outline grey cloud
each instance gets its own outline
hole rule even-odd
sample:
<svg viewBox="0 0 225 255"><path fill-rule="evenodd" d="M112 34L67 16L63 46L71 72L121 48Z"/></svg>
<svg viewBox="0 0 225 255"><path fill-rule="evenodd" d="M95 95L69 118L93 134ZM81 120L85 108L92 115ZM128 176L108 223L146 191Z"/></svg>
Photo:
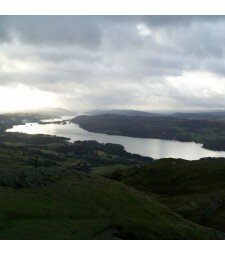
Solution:
<svg viewBox="0 0 225 255"><path fill-rule="evenodd" d="M177 87L165 81L168 76L175 77L181 76L187 72L195 72L199 71L213 73L223 78L225 74L225 64L224 59L225 51L225 16L219 16L2 16L0 20L0 44L1 48L0 57L0 86L7 86L20 83L46 91L51 91L62 97L69 98L70 104L75 106L78 101L82 104L86 104L95 108L108 106L110 108L117 106L125 107L131 105L144 106L150 104L160 105L163 101L168 106L184 105L188 107L192 104L198 107L212 107L213 103L225 106L221 99L225 96L222 91L218 94L211 92L212 98L202 98L191 95L187 96ZM141 24L150 32L142 36L137 27ZM4 69L7 62L10 67ZM31 70L21 64L31 67Z"/></svg>
<svg viewBox="0 0 225 255"><path fill-rule="evenodd" d="M4 16L0 21L3 27L7 27L7 36L12 39L17 39L23 42L32 44L43 45L58 45L56 44L63 45L77 45L92 49L98 46L101 42L101 38L100 31L98 25L95 21L90 20L90 18L82 16L18 16Z"/></svg>
<svg viewBox="0 0 225 255"><path fill-rule="evenodd" d="M210 24L220 21L224 21L224 16L216 15L218 16L208 15L202 15L198 16L192 15L181 15L183 16L177 15L172 15L174 16L168 15L161 16L155 15L151 16L141 16L142 21L151 27L158 27L156 28L165 27L175 27L182 26L184 27L192 25L194 23L212 23Z"/></svg>

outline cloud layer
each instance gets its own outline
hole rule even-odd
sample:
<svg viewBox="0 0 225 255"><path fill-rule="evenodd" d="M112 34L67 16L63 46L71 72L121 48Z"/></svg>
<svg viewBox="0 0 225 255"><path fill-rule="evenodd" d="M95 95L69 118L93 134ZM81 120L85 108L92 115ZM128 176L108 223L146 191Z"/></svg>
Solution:
<svg viewBox="0 0 225 255"><path fill-rule="evenodd" d="M79 111L99 108L124 108L148 110L188 110L220 108L225 108L225 17L221 16L0 16L0 89L17 89L22 86L38 92L48 93L54 96L54 106L60 106Z"/></svg>

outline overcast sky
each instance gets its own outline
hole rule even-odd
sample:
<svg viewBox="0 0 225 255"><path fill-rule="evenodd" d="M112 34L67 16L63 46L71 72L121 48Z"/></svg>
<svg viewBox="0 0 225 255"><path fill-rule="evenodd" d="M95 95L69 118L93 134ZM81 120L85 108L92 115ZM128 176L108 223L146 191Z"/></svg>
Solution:
<svg viewBox="0 0 225 255"><path fill-rule="evenodd" d="M95 109L135 109L152 111L159 110L196 110L225 108L225 17L201 16L0 16L0 111L11 111L25 108L48 107L62 107L76 111L83 111Z"/></svg>

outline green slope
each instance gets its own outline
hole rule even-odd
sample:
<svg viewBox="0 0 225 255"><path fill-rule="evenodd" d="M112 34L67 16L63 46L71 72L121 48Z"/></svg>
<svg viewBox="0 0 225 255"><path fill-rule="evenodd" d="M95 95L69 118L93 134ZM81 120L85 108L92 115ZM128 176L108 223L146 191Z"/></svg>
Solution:
<svg viewBox="0 0 225 255"><path fill-rule="evenodd" d="M111 168L111 173L107 177L121 181L126 184L134 187L139 190L150 192L155 195L158 200L186 218L206 226L212 227L219 230L225 231L225 219L223 215L225 215L225 159L204 159L196 161L188 161L177 159L163 159L156 161L152 164L146 166L139 169L125 169L113 172Z"/></svg>
<svg viewBox="0 0 225 255"><path fill-rule="evenodd" d="M152 197L120 183L99 177L92 177L89 175L74 175L51 182L47 185L33 188L12 188L0 186L0 239L214 239L218 237L215 231L204 228L185 220L171 211L160 203L155 201Z"/></svg>

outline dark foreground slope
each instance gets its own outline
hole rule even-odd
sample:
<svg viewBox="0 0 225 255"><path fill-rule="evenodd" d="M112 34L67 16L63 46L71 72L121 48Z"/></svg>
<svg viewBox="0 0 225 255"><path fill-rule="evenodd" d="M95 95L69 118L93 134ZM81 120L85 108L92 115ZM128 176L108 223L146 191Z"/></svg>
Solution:
<svg viewBox="0 0 225 255"><path fill-rule="evenodd" d="M0 138L0 239L218 239L224 237L218 231L204 227L186 220L164 205L158 199L156 195L137 190L122 182L107 179L96 175L96 169L109 173L119 169L128 172L138 168L142 169L145 164L152 164L153 159L127 153L121 145L102 144L92 141L69 143L63 138L41 135L10 134L2 132Z"/></svg>
<svg viewBox="0 0 225 255"><path fill-rule="evenodd" d="M202 143L204 148L215 150L225 150L225 124L224 120L219 121L211 119L192 119L174 115L138 116L130 116L114 114L106 114L102 115L92 115L78 116L72 120L75 123L79 124L79 126L91 132L103 133L107 134L116 135L145 138L153 138L174 140L183 141L193 141L198 143Z"/></svg>
<svg viewBox="0 0 225 255"><path fill-rule="evenodd" d="M208 229L187 221L147 195L146 195L120 183L96 177L82 176L74 174L73 176L65 177L59 180L54 181L45 186L36 187L32 189L23 188L17 189L6 187L0 187L0 204L1 202L0 215L1 222L0 229L0 238L3 239L214 239L219 237L216 231Z"/></svg>
<svg viewBox="0 0 225 255"><path fill-rule="evenodd" d="M142 167L139 169L134 168L129 170L117 170L107 175L109 178L120 181L137 189L148 192L155 195L158 200L184 217L197 223L223 231L225 231L225 159L209 159L211 158L194 161L190 161L171 159L164 159L155 161L153 164Z"/></svg>

